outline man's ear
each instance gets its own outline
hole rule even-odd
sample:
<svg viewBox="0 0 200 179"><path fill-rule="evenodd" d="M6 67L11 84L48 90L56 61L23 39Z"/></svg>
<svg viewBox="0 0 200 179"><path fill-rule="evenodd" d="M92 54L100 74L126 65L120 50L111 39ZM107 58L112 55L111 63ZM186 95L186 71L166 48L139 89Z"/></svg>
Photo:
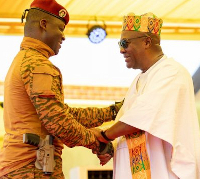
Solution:
<svg viewBox="0 0 200 179"><path fill-rule="evenodd" d="M145 41L146 48L149 48L152 44L152 38L151 37L147 37L146 36Z"/></svg>
<svg viewBox="0 0 200 179"><path fill-rule="evenodd" d="M41 19L40 22L40 27L45 30L46 30L47 26L47 20L43 19Z"/></svg>

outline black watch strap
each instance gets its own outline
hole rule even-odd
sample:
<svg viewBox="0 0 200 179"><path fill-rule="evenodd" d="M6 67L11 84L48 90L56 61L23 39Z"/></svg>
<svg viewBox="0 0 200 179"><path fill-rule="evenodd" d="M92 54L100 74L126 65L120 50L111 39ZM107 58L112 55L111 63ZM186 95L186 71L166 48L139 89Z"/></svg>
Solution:
<svg viewBox="0 0 200 179"><path fill-rule="evenodd" d="M109 141L113 141L115 139L109 139L106 135L104 131L101 131L101 134L105 140Z"/></svg>

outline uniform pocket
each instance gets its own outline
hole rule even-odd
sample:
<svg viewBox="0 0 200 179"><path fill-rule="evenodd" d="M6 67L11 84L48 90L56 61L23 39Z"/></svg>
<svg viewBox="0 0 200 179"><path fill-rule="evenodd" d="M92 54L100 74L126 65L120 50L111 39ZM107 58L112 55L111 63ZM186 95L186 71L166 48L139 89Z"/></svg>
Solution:
<svg viewBox="0 0 200 179"><path fill-rule="evenodd" d="M45 96L54 97L56 95L52 87L53 87L54 78L55 79L56 79L60 76L59 72L52 67L48 66L39 66L35 68L32 73L33 73L32 84L32 95L37 96L42 95L40 96Z"/></svg>

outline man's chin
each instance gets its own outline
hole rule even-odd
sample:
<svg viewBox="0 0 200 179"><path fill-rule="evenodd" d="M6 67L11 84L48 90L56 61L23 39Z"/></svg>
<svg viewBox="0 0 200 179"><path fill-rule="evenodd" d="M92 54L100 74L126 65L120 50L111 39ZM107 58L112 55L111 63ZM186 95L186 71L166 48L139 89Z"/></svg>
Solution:
<svg viewBox="0 0 200 179"><path fill-rule="evenodd" d="M126 65L127 68L132 68L131 65L127 64Z"/></svg>
<svg viewBox="0 0 200 179"><path fill-rule="evenodd" d="M59 49L55 51L54 52L56 56L59 52Z"/></svg>

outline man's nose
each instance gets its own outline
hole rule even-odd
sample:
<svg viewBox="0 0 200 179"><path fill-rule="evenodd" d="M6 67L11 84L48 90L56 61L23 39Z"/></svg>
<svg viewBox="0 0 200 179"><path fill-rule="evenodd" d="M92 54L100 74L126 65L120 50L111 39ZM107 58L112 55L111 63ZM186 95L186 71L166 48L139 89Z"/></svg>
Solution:
<svg viewBox="0 0 200 179"><path fill-rule="evenodd" d="M62 41L66 40L65 39L65 36L63 31L62 37Z"/></svg>
<svg viewBox="0 0 200 179"><path fill-rule="evenodd" d="M125 53L125 49L122 47L120 47L120 52L121 54Z"/></svg>

